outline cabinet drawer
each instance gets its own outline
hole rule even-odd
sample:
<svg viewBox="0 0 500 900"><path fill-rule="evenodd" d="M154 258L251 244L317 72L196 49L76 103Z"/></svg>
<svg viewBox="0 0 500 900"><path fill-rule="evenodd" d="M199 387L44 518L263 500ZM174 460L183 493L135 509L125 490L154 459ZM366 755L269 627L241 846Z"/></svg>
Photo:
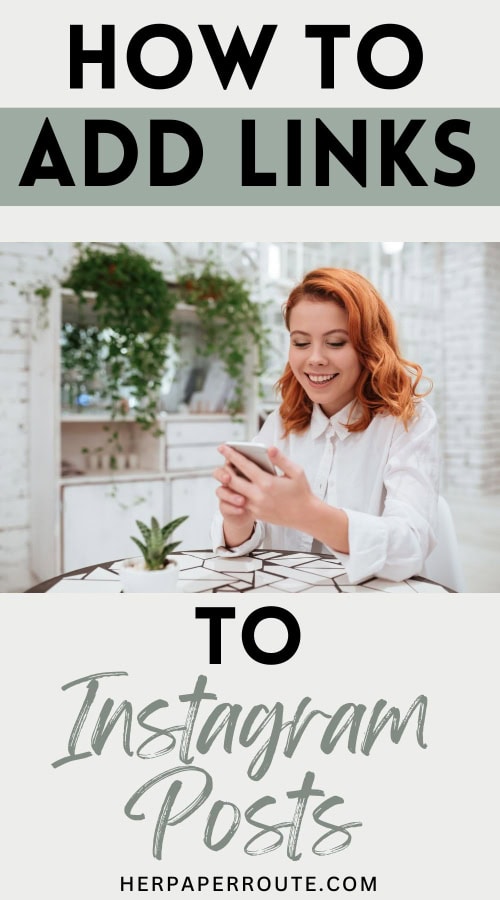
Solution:
<svg viewBox="0 0 500 900"><path fill-rule="evenodd" d="M241 422L223 421L213 421L208 418L201 421L184 421L176 423L168 422L165 429L165 438L168 446L208 444L216 444L231 440L245 440L245 424Z"/></svg>
<svg viewBox="0 0 500 900"><path fill-rule="evenodd" d="M166 450L166 471L169 472L187 469L201 469L214 468L218 465L223 463L223 458L217 451L218 444L205 444L197 446L168 446Z"/></svg>

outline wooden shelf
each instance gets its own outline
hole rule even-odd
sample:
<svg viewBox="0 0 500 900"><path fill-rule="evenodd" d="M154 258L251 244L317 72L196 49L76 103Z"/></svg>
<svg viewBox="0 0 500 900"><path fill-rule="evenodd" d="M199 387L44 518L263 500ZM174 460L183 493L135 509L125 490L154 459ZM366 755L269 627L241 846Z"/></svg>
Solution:
<svg viewBox="0 0 500 900"><path fill-rule="evenodd" d="M138 481L149 481L179 478L200 477L207 477L212 476L213 471L213 467L204 469L185 469L168 472L138 470L121 472L85 472L83 475L59 477L59 485L62 487L70 485L126 483Z"/></svg>
<svg viewBox="0 0 500 900"><path fill-rule="evenodd" d="M62 411L61 416L61 424L105 424L109 423L116 424L124 423L129 424L136 424L136 420L134 416L129 414L125 416L112 417L107 412L97 413L69 413ZM216 412L212 413L208 412L198 413L191 412L179 413L162 413L158 414L158 426L170 422L199 421L205 420L210 422L227 421L231 419L229 413ZM234 421L245 421L245 415L241 415L234 417Z"/></svg>
<svg viewBox="0 0 500 900"><path fill-rule="evenodd" d="M111 423L118 424L123 423L132 424L136 421L134 417L130 415L114 417L111 417L109 413L104 412L100 413L69 413L62 411L61 416L61 424L104 424Z"/></svg>
<svg viewBox="0 0 500 900"><path fill-rule="evenodd" d="M82 475L64 476L59 477L59 486L76 485L81 485L89 483L122 483L138 481L161 480L164 478L164 473L159 471L154 472L141 470L135 470L131 471L108 471L86 472Z"/></svg>

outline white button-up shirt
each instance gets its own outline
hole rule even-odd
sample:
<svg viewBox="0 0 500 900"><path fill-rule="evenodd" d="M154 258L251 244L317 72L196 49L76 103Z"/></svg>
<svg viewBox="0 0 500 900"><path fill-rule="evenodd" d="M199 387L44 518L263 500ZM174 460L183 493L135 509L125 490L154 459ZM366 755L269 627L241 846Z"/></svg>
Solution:
<svg viewBox="0 0 500 900"><path fill-rule="evenodd" d="M439 470L437 426L433 409L423 400L417 403L417 410L406 431L401 420L389 415L375 415L367 429L361 432L349 432L345 426L351 405L329 418L314 404L309 428L300 434L292 433L283 439L283 427L278 411L271 413L255 440L270 446L275 445L288 457L303 468L313 493L329 505L343 509L348 517L349 554L343 554L322 544L309 535L288 527L258 522L250 539L237 548L225 549L221 515L217 515L212 526L214 549L219 555L244 555L260 546L278 550L334 553L343 563L350 581L355 583L373 576L399 581L422 572L425 560L435 545Z"/></svg>

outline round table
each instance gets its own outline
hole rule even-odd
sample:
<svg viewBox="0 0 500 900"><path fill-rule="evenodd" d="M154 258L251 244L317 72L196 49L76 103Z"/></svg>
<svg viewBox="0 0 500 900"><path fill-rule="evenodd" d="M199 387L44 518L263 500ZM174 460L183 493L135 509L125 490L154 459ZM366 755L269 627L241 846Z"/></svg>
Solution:
<svg viewBox="0 0 500 900"><path fill-rule="evenodd" d="M221 557L208 550L192 551L182 551L174 554L179 561L180 571L177 591L188 593L271 593L322 593L326 592L347 593L373 592L410 593L454 593L454 591L417 575L402 582L394 582L378 578L369 578L359 584L351 584L342 563L332 555L268 550L260 549L244 557ZM30 588L26 593L118 593L122 591L117 565L122 561L115 560L91 565L55 577Z"/></svg>

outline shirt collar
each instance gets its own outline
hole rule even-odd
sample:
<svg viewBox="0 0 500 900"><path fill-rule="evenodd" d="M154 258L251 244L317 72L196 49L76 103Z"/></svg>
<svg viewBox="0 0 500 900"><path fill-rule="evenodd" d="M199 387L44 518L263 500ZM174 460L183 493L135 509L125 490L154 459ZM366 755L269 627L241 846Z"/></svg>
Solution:
<svg viewBox="0 0 500 900"><path fill-rule="evenodd" d="M350 433L345 425L350 419L354 421L356 417L353 413L356 401L353 400L330 418L326 416L319 405L315 403L313 407L310 424L310 433L313 440L323 435L327 430L330 435L335 434L339 439L344 440Z"/></svg>

